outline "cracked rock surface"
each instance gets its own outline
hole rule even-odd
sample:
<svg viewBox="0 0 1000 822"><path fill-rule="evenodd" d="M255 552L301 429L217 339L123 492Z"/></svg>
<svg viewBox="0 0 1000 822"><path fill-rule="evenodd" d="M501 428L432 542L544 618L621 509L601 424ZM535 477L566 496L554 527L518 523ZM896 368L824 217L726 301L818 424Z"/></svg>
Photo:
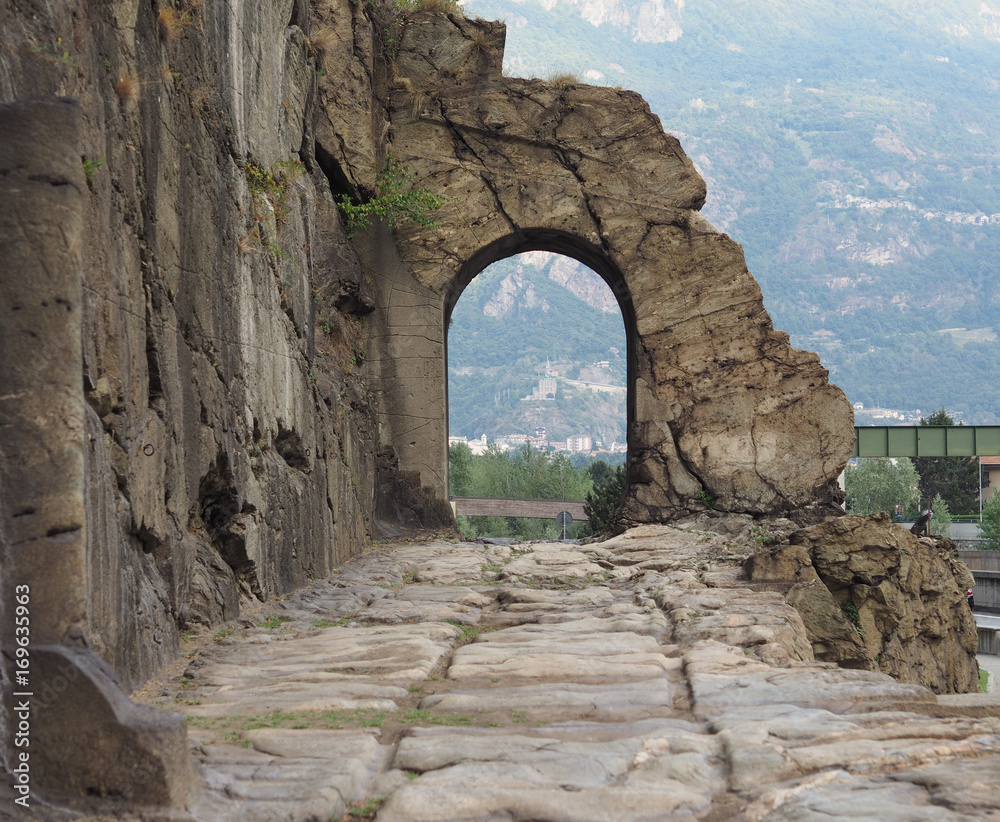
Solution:
<svg viewBox="0 0 1000 822"><path fill-rule="evenodd" d="M265 613L190 645L185 662L145 690L141 699L186 713L201 785L189 817L200 820L376 819L380 822L646 820L997 819L1000 807L993 785L1000 770L1000 702L953 695L941 700L922 686L898 683L884 674L815 661L800 617L776 593L738 584L739 564L725 536L697 530L646 526L599 544L498 546L441 541L379 545Z"/></svg>
<svg viewBox="0 0 1000 822"><path fill-rule="evenodd" d="M389 152L408 169L412 186L447 198L434 217L438 230L401 222L393 235L373 229L352 239L376 307L366 325L366 374L380 401L379 432L403 471L431 498L446 499L446 319L469 282L489 264L520 252L541 250L566 255L591 268L608 283L622 311L630 364L629 477L619 519L622 526L665 521L705 509L706 499L719 511L779 515L839 500L836 482L853 445L853 410L814 354L793 349L786 334L774 328L740 246L701 217L707 187L681 146L635 92L570 82L549 83L503 75L504 25L451 14L420 12L399 17L388 71L369 50L373 31L383 30L348 0L319 0L315 15L337 35L317 84L320 107L315 136L334 188L360 201L375 193L374 177Z"/></svg>

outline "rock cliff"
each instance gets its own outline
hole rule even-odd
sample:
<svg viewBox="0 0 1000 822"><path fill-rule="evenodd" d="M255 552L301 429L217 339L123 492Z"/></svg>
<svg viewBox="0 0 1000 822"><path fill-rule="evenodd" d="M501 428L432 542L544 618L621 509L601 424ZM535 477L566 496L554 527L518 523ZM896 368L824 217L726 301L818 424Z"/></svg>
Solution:
<svg viewBox="0 0 1000 822"><path fill-rule="evenodd" d="M112 2L99 8L80 2L0 4L0 101L69 95L78 100L78 137L63 131L77 170L71 182L82 196L82 224L64 227L80 259L83 354L78 367L86 397L87 617L89 644L130 688L179 653L179 631L234 618L241 602L271 598L328 572L371 539L376 440L370 396L356 366L365 311L360 267L345 240L327 182L314 157L315 63L306 38L309 22L305 3L293 0L229 4ZM38 107L26 106L18 116L23 128L41 134L56 127Z"/></svg>
<svg viewBox="0 0 1000 822"><path fill-rule="evenodd" d="M370 69L378 103L358 108L358 90L370 79L350 57L368 54L370 23L362 14L335 14L332 2L318 9L332 44L318 87L324 111L315 129L328 176L345 194L362 201L375 195L374 171L383 167L386 147L412 171L413 184L448 197L439 213L440 231L402 225L394 244L374 233L354 239L371 279L374 303L368 360L371 384L384 400L379 426L403 467L439 496L446 495L445 364L446 322L464 287L488 264L517 252L543 250L571 256L599 273L613 290L625 321L630 384L628 489L620 517L623 524L662 521L711 505L730 512L773 513L820 505L837 498L836 480L852 443L852 410L814 355L790 348L787 335L774 329L739 246L699 216L706 186L687 156L637 94L616 89L503 77L500 69L505 31L500 25L449 14L417 13L378 25L392 34L389 70L372 57Z"/></svg>

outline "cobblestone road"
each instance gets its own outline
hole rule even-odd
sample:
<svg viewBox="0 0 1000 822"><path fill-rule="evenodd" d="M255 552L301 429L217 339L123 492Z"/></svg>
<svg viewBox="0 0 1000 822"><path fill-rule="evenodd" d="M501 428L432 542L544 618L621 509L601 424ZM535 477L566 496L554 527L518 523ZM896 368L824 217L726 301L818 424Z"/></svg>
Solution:
<svg viewBox="0 0 1000 822"><path fill-rule="evenodd" d="M739 563L726 561L730 538L691 529L648 527L590 546L543 544L510 547L444 542L379 546L243 625L190 645L182 668L144 690L142 700L186 713L202 785L191 815L197 820L315 820L569 822L638 822L642 820L941 820L1000 819L1000 723L997 697L940 697L875 673L840 669L813 661L800 619L777 593L756 591L739 582Z"/></svg>

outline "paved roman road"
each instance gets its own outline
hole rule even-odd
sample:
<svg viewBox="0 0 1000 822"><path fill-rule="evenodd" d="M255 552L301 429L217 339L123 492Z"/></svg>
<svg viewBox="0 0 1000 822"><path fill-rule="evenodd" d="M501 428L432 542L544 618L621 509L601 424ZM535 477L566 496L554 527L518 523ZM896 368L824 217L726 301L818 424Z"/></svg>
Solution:
<svg viewBox="0 0 1000 822"><path fill-rule="evenodd" d="M384 822L503 820L510 822L637 822L641 820L1000 820L1000 721L996 696L940 697L882 675L814 663L801 621L777 593L753 590L740 582L738 535L646 526L600 544L499 546L439 541L378 545L324 579L218 635L189 642L183 667L143 690L140 699L186 713L202 786L191 816L199 820L377 820Z"/></svg>

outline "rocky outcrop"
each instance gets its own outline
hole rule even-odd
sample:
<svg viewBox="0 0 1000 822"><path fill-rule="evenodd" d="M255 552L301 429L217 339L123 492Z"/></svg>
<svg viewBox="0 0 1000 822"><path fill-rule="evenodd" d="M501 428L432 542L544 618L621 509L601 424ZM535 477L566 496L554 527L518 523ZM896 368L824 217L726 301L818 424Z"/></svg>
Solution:
<svg viewBox="0 0 1000 822"><path fill-rule="evenodd" d="M598 271L616 295L625 320L630 375L628 488L621 523L661 521L710 506L726 511L776 514L837 499L835 482L852 445L852 411L814 355L790 348L787 335L774 329L739 246L699 217L706 187L688 157L636 93L569 82L557 85L502 76L503 27L450 14L416 13L389 22L392 71L383 75L368 48L372 27L365 15L328 0L316 12L336 34L318 87L324 113L315 130L332 184L360 201L375 196L373 177L390 152L410 170L413 184L449 198L435 217L440 230L400 225L395 244L377 228L355 238L365 270L372 274L374 309L369 325L369 375L382 400L380 427L404 471L419 475L421 484L446 495L445 356L447 318L466 285L490 262L523 251L546 250L570 256ZM385 104L357 110L356 92L366 78L347 57L357 47Z"/></svg>
<svg viewBox="0 0 1000 822"><path fill-rule="evenodd" d="M891 522L885 514L871 517L848 516L794 532L788 542L750 557L745 566L751 582L784 584L786 601L800 613L817 659L851 667L884 672L903 682L923 685L938 693L964 693L978 690L977 631L964 593L972 584L971 572L954 557L954 545L942 538L918 538Z"/></svg>

